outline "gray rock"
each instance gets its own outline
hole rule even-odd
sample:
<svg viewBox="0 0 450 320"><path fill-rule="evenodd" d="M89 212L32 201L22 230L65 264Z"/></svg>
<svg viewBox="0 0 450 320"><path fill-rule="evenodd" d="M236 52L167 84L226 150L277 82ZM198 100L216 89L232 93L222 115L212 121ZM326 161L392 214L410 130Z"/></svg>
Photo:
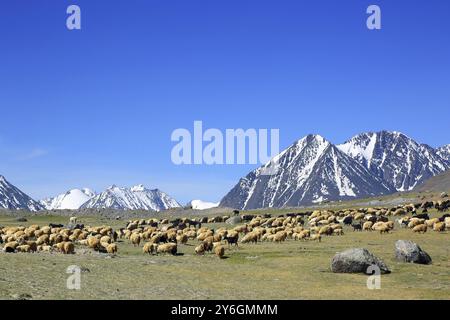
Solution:
<svg viewBox="0 0 450 320"><path fill-rule="evenodd" d="M242 218L239 216L233 216L226 220L226 223L229 224L233 225L238 224L242 222Z"/></svg>
<svg viewBox="0 0 450 320"><path fill-rule="evenodd" d="M379 259L372 254L366 249L362 248L353 248L339 253L334 256L332 260L331 267L332 271L336 273L361 273L372 274L372 272L368 272L368 267L374 265L378 266L382 274L390 273L389 269L382 260Z"/></svg>
<svg viewBox="0 0 450 320"><path fill-rule="evenodd" d="M432 260L430 256L424 251L415 243L411 241L407 240L398 240L395 244L395 255L396 259L400 261L421 264L431 264Z"/></svg>

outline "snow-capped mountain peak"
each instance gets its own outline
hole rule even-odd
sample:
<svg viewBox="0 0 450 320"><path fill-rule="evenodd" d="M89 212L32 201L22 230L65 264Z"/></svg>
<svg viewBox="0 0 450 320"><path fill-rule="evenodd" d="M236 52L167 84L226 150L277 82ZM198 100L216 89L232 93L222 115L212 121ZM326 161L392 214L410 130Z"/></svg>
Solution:
<svg viewBox="0 0 450 320"><path fill-rule="evenodd" d="M425 180L450 168L450 164L439 155L434 149L427 145L418 143L403 133L396 131L391 132L387 131L381 131L376 133L372 132L359 134L349 140L343 144L337 146L339 149L366 167L373 174L392 186L398 191L409 191Z"/></svg>
<svg viewBox="0 0 450 320"><path fill-rule="evenodd" d="M241 209L252 209L266 207L283 207L304 205L323 201L350 198L388 193L392 191L380 180L373 177L365 167L341 151L328 141L319 135L309 135L294 143L269 162L269 164L273 164L275 158L278 168L274 175L262 175L262 170L266 165L251 172L245 177L222 199L220 206L231 207Z"/></svg>
<svg viewBox="0 0 450 320"><path fill-rule="evenodd" d="M0 175L0 208L6 209L17 210L21 209L35 211L41 210L42 208L41 204L30 197L24 193L16 187L7 181L4 176Z"/></svg>
<svg viewBox="0 0 450 320"><path fill-rule="evenodd" d="M97 195L84 204L81 208L95 208L99 209L103 208L107 208L123 210L146 210L159 211L173 208L182 207L179 203L165 193L157 189L147 189L144 185L140 184L129 188L123 188L113 185L108 188L103 192Z"/></svg>
<svg viewBox="0 0 450 320"><path fill-rule="evenodd" d="M52 198L41 200L41 204L48 210L74 210L78 209L86 202L95 196L95 192L87 188L81 189L74 189L70 190L65 193Z"/></svg>

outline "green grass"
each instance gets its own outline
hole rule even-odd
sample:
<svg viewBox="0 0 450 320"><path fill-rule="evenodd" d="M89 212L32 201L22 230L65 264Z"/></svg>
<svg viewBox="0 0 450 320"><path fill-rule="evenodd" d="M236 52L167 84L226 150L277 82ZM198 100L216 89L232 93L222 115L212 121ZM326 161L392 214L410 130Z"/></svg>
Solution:
<svg viewBox="0 0 450 320"><path fill-rule="evenodd" d="M227 259L220 260L213 255L197 256L192 253L197 241L191 241L185 246L179 246L180 256L149 256L142 253L142 247L136 248L126 241L119 243L119 254L113 258L103 254L94 253L85 248L77 247L78 254L66 256L61 254L36 253L32 254L10 254L0 253L0 299L9 299L22 295L29 295L34 299L244 299L441 299L450 299L450 232L436 233L431 231L424 234L413 234L411 230L396 228L391 234L381 235L375 232L353 232L346 227L344 236L324 237L322 243L290 240L280 244L264 243L241 245L226 252ZM381 276L381 290L368 290L366 286L367 276L360 274L335 274L330 271L330 262L336 252L355 247L364 247L386 262L393 273ZM429 266L401 263L394 260L394 242L399 239L407 239L418 243L433 258L433 264ZM82 274L82 288L78 292L66 289L66 267L74 264L90 270ZM0 225L67 223L67 217L33 216L25 223L16 223L12 217L0 216ZM82 217L84 223L94 225L109 224L116 228L124 225L123 221L101 219L94 217ZM215 223L214 228L221 226Z"/></svg>

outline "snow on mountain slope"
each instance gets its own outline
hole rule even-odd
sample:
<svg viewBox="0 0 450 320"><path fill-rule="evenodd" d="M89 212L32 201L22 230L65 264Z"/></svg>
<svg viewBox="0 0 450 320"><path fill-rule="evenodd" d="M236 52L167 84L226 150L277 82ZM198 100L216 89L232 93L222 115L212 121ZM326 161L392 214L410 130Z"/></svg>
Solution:
<svg viewBox="0 0 450 320"><path fill-rule="evenodd" d="M73 189L65 193L52 198L44 199L39 202L48 210L65 210L63 209L74 210L79 209L83 204L95 196L95 192L94 192L87 188L81 189Z"/></svg>
<svg viewBox="0 0 450 320"><path fill-rule="evenodd" d="M43 209L40 203L34 200L16 187L10 183L0 174L0 208L6 209L17 210L21 209L33 211L37 211Z"/></svg>
<svg viewBox="0 0 450 320"><path fill-rule="evenodd" d="M444 146L437 149L437 153L444 159L450 162L450 144L445 146Z"/></svg>
<svg viewBox="0 0 450 320"><path fill-rule="evenodd" d="M159 211L167 209L181 207L179 203L168 195L157 189L151 190L146 188L142 185L138 185L130 188L121 188L113 185L91 199L82 205L81 208L107 208L123 210L146 210Z"/></svg>
<svg viewBox="0 0 450 320"><path fill-rule="evenodd" d="M195 210L203 210L218 207L219 205L219 203L206 202L201 200L191 200L187 205L187 207L190 207Z"/></svg>
<svg viewBox="0 0 450 320"><path fill-rule="evenodd" d="M381 131L376 133L371 132L360 134L352 138L343 144L336 146L342 151L356 160L367 168L373 174L387 183L398 191L408 191L413 189L417 185L429 178L434 176L450 168L450 163L441 157L436 150L425 144L420 144L403 134L398 132Z"/></svg>
<svg viewBox="0 0 450 320"><path fill-rule="evenodd" d="M251 172L238 183L220 202L220 206L242 209L251 209L267 207L284 207L306 205L328 200L348 199L389 193L393 190L384 184L379 178L373 177L365 167L355 160L318 135L310 135L296 142L265 165ZM264 169L275 166L279 169L272 175L261 175Z"/></svg>

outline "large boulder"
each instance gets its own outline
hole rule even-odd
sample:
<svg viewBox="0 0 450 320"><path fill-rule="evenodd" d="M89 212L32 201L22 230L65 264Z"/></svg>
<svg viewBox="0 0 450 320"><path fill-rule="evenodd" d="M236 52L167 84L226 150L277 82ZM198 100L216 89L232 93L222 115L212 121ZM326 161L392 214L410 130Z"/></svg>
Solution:
<svg viewBox="0 0 450 320"><path fill-rule="evenodd" d="M432 260L430 256L424 251L415 243L411 241L407 240L398 240L395 244L395 255L396 259L404 262L408 262L420 264L431 264Z"/></svg>
<svg viewBox="0 0 450 320"><path fill-rule="evenodd" d="M238 224L242 222L242 218L239 216L233 216L226 220L226 223L229 224L233 225Z"/></svg>
<svg viewBox="0 0 450 320"><path fill-rule="evenodd" d="M375 265L379 267L382 274L390 273L389 269L384 262L376 257L372 254L366 249L362 248L353 248L336 254L333 258L331 264L331 268L333 272L338 273L361 273L372 274L372 272L368 271L369 266Z"/></svg>

